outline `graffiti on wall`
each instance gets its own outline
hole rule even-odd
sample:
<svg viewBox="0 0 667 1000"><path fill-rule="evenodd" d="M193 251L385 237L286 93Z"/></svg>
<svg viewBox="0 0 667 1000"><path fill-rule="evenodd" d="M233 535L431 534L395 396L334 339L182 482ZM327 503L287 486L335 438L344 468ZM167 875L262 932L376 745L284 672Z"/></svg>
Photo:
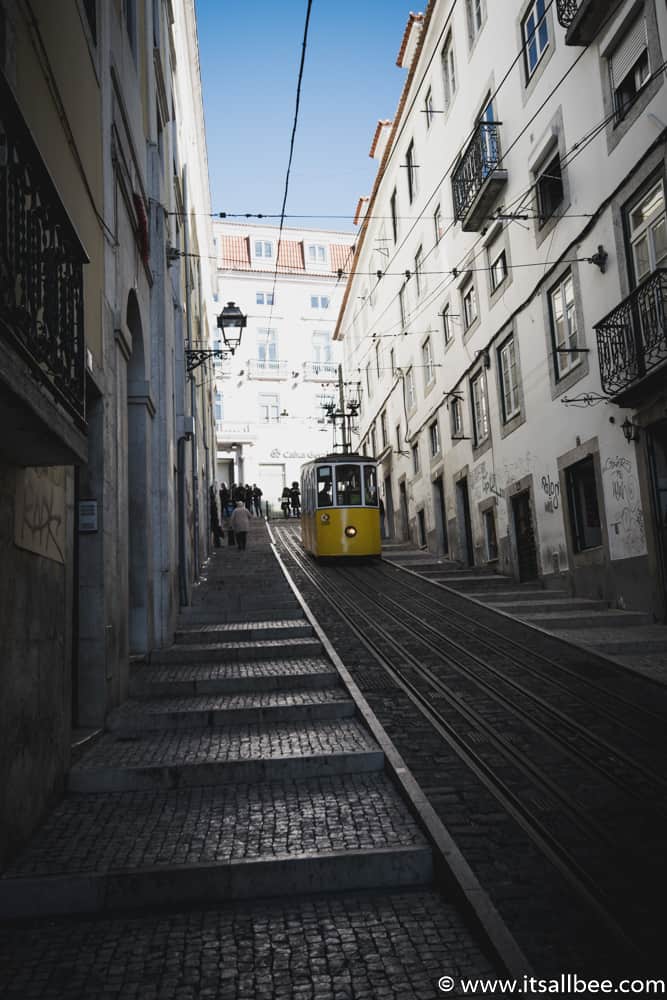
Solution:
<svg viewBox="0 0 667 1000"><path fill-rule="evenodd" d="M646 542L643 510L640 503L638 482L631 460L626 457L615 455L607 458L602 468L602 472L610 535L610 553L612 559L624 558L646 554Z"/></svg>
<svg viewBox="0 0 667 1000"><path fill-rule="evenodd" d="M57 467L51 468L26 468L18 472L15 500L15 524L14 541L17 546L47 558L64 564L66 547L66 508L65 469Z"/></svg>
<svg viewBox="0 0 667 1000"><path fill-rule="evenodd" d="M560 506L560 485L558 481L552 480L550 474L542 475L541 486L544 496L544 511L552 513L558 510Z"/></svg>

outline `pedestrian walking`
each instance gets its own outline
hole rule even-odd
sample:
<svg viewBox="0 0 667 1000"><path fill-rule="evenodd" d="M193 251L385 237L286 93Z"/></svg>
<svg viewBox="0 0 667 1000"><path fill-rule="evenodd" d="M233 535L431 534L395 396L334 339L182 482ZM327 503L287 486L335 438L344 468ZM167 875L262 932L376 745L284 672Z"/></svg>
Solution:
<svg viewBox="0 0 667 1000"><path fill-rule="evenodd" d="M224 508L222 526L223 530L227 537L228 546L233 547L236 543L234 530L232 529L231 518L233 512L230 506L228 505Z"/></svg>
<svg viewBox="0 0 667 1000"><path fill-rule="evenodd" d="M254 510L257 517L261 516L261 499L264 492L256 485L258 484L253 483L252 488L252 499Z"/></svg>
<svg viewBox="0 0 667 1000"><path fill-rule="evenodd" d="M220 547L223 536L223 531L220 522L217 505L216 489L212 484L210 487L210 522L215 548Z"/></svg>
<svg viewBox="0 0 667 1000"><path fill-rule="evenodd" d="M290 516L291 496L291 491L289 487L285 485L282 492L281 499L281 508L286 519Z"/></svg>
<svg viewBox="0 0 667 1000"><path fill-rule="evenodd" d="M244 499L246 508L252 515L253 511L253 491L252 487L247 483L244 488L245 492Z"/></svg>
<svg viewBox="0 0 667 1000"><path fill-rule="evenodd" d="M244 500L239 500L231 516L231 527L234 533L237 546L242 552L246 547L247 534L251 521L251 513L246 509Z"/></svg>
<svg viewBox="0 0 667 1000"><path fill-rule="evenodd" d="M296 517L300 517L300 490L298 482L294 481L290 490L290 504L293 516Z"/></svg>

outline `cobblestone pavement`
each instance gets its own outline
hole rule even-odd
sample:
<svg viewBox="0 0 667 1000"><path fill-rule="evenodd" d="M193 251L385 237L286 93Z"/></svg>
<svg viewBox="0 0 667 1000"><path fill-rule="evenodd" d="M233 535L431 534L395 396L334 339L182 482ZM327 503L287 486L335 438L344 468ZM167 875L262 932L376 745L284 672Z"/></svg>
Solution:
<svg viewBox="0 0 667 1000"><path fill-rule="evenodd" d="M341 717L353 707L337 673L309 632L270 548L264 523L255 522L247 553L216 552L182 622L167 662L133 666L132 699L112 714L115 730L106 733L72 765L82 791L68 793L0 881L0 996L9 1000L192 1000L209 997L224 1000L425 1000L439 996L439 976L492 975L493 968L458 909L439 895L430 882L431 850L418 823L381 766L383 755L361 718ZM132 789L131 774L141 768L195 775L194 787L184 778L180 787ZM229 568L242 562L249 600L227 586ZM278 709L280 721L239 721L242 711ZM100 793L97 774L119 774L118 791ZM303 708L329 706L333 717L304 718ZM268 780L262 766L278 760L281 769ZM265 631L276 628L281 634L279 653ZM233 764L231 778L206 765ZM237 721L220 721L215 712L240 713ZM295 656L295 649L314 646L317 652ZM307 762L323 762L309 775ZM206 650L206 663L196 660L200 649Z"/></svg>
<svg viewBox="0 0 667 1000"><path fill-rule="evenodd" d="M40 922L12 929L0 928L0 991L5 1000L154 1000L244 1000L432 1000L441 995L436 985L440 976L493 976L493 969L474 944L456 909L433 892L403 892L383 895L316 897L283 902L274 900L245 906L242 911L222 906L215 909L74 921Z"/></svg>

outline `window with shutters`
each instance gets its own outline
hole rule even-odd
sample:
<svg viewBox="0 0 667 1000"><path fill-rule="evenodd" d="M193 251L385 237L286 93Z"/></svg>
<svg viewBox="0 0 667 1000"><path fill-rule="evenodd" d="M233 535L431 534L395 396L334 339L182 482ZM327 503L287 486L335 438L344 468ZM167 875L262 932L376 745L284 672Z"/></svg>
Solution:
<svg viewBox="0 0 667 1000"><path fill-rule="evenodd" d="M636 20L609 58L609 67L614 106L617 121L622 120L642 89L650 79L650 65L646 19L642 16Z"/></svg>

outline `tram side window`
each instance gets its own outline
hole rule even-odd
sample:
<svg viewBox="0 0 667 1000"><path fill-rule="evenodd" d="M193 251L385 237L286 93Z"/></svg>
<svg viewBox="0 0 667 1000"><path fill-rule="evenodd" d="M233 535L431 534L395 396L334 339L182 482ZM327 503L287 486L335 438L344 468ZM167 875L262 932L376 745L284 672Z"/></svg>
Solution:
<svg viewBox="0 0 667 1000"><path fill-rule="evenodd" d="M317 469L317 507L326 507L332 505L332 475L330 466L322 466Z"/></svg>
<svg viewBox="0 0 667 1000"><path fill-rule="evenodd" d="M365 500L366 505L378 506L378 496L376 470L374 466L366 465L364 468L364 478Z"/></svg>
<svg viewBox="0 0 667 1000"><path fill-rule="evenodd" d="M361 505L362 500L361 492L360 469L358 465L338 465L336 468L336 499L338 504L345 506Z"/></svg>

